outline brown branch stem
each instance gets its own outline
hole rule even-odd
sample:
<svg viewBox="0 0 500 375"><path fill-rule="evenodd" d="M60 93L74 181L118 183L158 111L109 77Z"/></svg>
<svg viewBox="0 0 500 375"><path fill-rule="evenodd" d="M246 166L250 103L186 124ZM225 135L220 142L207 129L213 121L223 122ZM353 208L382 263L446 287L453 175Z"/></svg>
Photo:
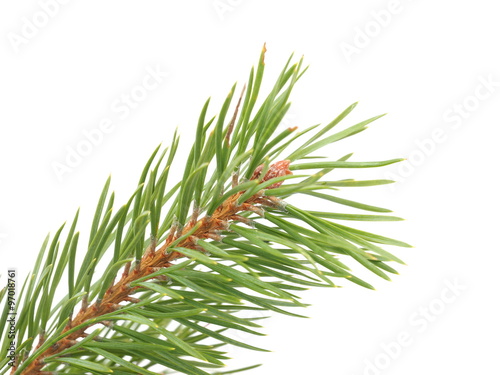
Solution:
<svg viewBox="0 0 500 375"><path fill-rule="evenodd" d="M248 211L256 212L263 209L257 206L275 205L267 199L271 197L263 197L263 190L257 193L238 206L237 201L244 191L231 196L217 208L211 216L206 216L196 221L192 220L178 233L176 224L173 224L172 229L163 245L159 249L148 248L135 268L130 269L130 263L124 267L124 271L120 279L106 291L101 301L97 301L88 306L83 306L77 314L70 321L64 329L63 333L75 327L105 314L116 311L121 307L120 303L125 302L136 303L137 299L130 296L140 287L130 287L131 283L140 278L146 277L159 269L171 266L173 261L185 255L169 249L172 243L198 225L200 226L188 237L174 246L192 249L199 248L196 242L200 239L212 239L222 231L227 230L230 222L235 221L246 221L238 213ZM23 371L21 375L39 375L47 372L41 371L45 365L45 358L55 355L72 346L80 339L86 336L85 330L98 323L89 323L66 337L50 347L33 360L27 368ZM281 161L271 166L267 174L260 181L265 181L274 177L291 173L288 168L289 161ZM197 216L197 212L192 216Z"/></svg>

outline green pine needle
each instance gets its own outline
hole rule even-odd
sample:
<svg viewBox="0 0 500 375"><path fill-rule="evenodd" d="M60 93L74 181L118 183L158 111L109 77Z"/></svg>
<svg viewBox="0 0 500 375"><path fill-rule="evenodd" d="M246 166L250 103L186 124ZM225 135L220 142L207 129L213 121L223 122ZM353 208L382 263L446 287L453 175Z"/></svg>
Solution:
<svg viewBox="0 0 500 375"><path fill-rule="evenodd" d="M252 69L246 85L236 97L236 85L232 87L217 116L207 120L209 101L203 106L181 181L171 184L169 174L179 143L177 130L168 148L157 147L147 161L131 199L116 208L110 177L106 181L95 210L86 250L79 242L80 233L77 229L79 210L70 225L62 225L52 238L44 241L32 273L28 277L18 297L15 358L0 359L0 374L131 374L156 374L160 367L169 373L200 374L233 374L253 369L259 365L232 370L221 370L227 358L222 350L224 345L234 345L251 350L268 351L228 337L225 330L237 330L256 335L263 335L255 319L242 318L241 313L272 311L299 317L293 308L306 306L299 301L303 291L312 286L335 287L349 281L367 288L374 288L359 276L353 274L344 261L357 262L368 271L386 280L398 271L388 263L404 263L381 246L411 247L406 243L343 225L355 221L400 221L399 217L388 215L389 210L338 197L338 188L374 186L393 182L388 180L324 179L338 168L349 169L382 167L403 160L397 159L373 162L350 160L352 154L333 160L315 155L318 150L365 130L368 124L382 117L377 116L337 131L340 122L346 119L357 103L352 104L326 126L313 126L300 131L278 128L290 106L289 98L296 83L305 71L301 59L293 65L290 58L269 93L259 101L265 66L264 47L256 69ZM289 204L289 197L297 195L322 200L326 211L308 210L306 202L300 206ZM0 350L5 354L10 344L7 332L0 327ZM7 294L4 288L0 291L1 313L4 322L7 312ZM377 214L339 212L343 206ZM95 271L108 258L102 275ZM82 263L76 264L77 252L82 254ZM64 296L56 301L56 291Z"/></svg>

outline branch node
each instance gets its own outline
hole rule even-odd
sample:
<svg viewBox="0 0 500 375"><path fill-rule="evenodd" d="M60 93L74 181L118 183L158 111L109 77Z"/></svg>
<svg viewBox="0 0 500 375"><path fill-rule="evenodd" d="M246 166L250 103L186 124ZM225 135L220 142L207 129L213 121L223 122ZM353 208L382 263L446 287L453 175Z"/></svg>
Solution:
<svg viewBox="0 0 500 375"><path fill-rule="evenodd" d="M146 250L143 257L146 258L153 257L154 255L157 243L156 237L151 234L150 239L150 244Z"/></svg>
<svg viewBox="0 0 500 375"><path fill-rule="evenodd" d="M245 211L249 211L253 212L262 217L264 217L265 213L265 211L260 207L258 207L252 204L247 203L243 203L241 207L242 210Z"/></svg>
<svg viewBox="0 0 500 375"><path fill-rule="evenodd" d="M255 224L254 221L246 217L238 215L234 215L229 218L231 219L243 223L252 228L255 228Z"/></svg>
<svg viewBox="0 0 500 375"><path fill-rule="evenodd" d="M268 199L271 201L275 208L276 208L283 212L287 212L286 208L287 202L277 197L273 196L269 196Z"/></svg>
<svg viewBox="0 0 500 375"><path fill-rule="evenodd" d="M124 268L124 270L122 274L122 280L126 278L128 275L130 271L131 266L131 262L127 262Z"/></svg>
<svg viewBox="0 0 500 375"><path fill-rule="evenodd" d="M87 293L83 296L82 300L81 309L81 311L85 312L87 310L88 306L88 293Z"/></svg>
<svg viewBox="0 0 500 375"><path fill-rule="evenodd" d="M209 238L215 241L220 242L222 241L222 237L219 231L216 231L212 233L208 233L205 235L207 239L208 238Z"/></svg>
<svg viewBox="0 0 500 375"><path fill-rule="evenodd" d="M141 302L141 300L137 298L128 296L129 297L126 297L122 300L133 303L137 303Z"/></svg>
<svg viewBox="0 0 500 375"><path fill-rule="evenodd" d="M232 174L232 188L234 188L239 185L239 174L240 173L236 172Z"/></svg>
<svg viewBox="0 0 500 375"><path fill-rule="evenodd" d="M199 207L197 202L195 201L194 200L193 206L193 210L189 223L189 227L191 228L197 223L199 214L200 214L200 207Z"/></svg>

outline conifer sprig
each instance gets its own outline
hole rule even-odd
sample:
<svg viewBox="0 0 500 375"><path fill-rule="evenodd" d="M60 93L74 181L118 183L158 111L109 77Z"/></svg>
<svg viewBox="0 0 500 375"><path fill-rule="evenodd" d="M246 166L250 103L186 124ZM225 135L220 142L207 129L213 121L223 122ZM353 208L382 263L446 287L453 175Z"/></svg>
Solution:
<svg viewBox="0 0 500 375"><path fill-rule="evenodd" d="M368 168L385 166L401 159L373 162L350 161L351 154L332 160L318 157L315 152L328 145L363 131L377 116L330 135L330 131L354 109L356 102L324 127L314 126L299 132L295 127L277 131L290 105L289 98L294 85L304 72L301 60L290 66L290 58L267 97L256 107L264 70L264 47L256 70L252 68L248 81L238 100L234 100L235 84L224 103L218 116L207 120L209 101L203 107L181 181L170 186L168 177L179 143L179 135L175 133L170 147L161 151L160 145L147 161L136 190L126 203L117 209L107 180L97 205L86 250L79 246L78 211L64 237L64 224L51 238L47 235L32 271L23 286L17 310L18 319L14 367L10 357L0 360L0 374L130 374L181 373L198 375L234 373L251 369L255 366L225 372L220 370L227 358L221 347L228 344L254 350L264 350L230 337L224 331L235 330L261 335L256 319L244 319L241 314L247 311L272 311L299 317L289 308L302 305L297 294L311 286L337 286L337 281L344 279L368 288L373 286L352 273L342 259L351 258L380 277L389 280L388 273L397 273L388 262L404 263L381 246L387 245L409 247L406 243L339 224L346 221L393 221L401 219L387 214L389 210L352 201L333 195L339 187L382 185L392 180L324 180L336 168ZM338 208L342 205L377 214L358 214L310 210L290 204L288 198L297 194L324 200L326 205ZM7 353L11 340L0 326L1 352ZM96 265L107 262L105 273L97 275ZM57 302L55 297L64 287L65 295ZM85 251L82 261L77 263L77 252ZM0 301L6 302L5 288L0 294ZM6 318L7 303L1 317ZM233 115L228 115L234 101Z"/></svg>

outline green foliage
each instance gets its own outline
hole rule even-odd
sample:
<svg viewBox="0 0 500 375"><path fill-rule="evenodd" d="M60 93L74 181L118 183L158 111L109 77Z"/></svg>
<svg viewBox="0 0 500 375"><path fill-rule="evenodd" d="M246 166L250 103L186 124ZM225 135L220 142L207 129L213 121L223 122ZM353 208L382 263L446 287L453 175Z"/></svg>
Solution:
<svg viewBox="0 0 500 375"><path fill-rule="evenodd" d="M256 107L264 72L264 51L257 67L251 71L247 84L235 106L233 85L218 116L207 120L209 101L203 107L181 181L170 186L168 177L179 143L177 131L169 148L154 150L139 178L138 186L127 203L117 209L107 180L95 210L87 250L79 246L78 211L64 237L64 225L43 243L33 271L28 277L18 299L17 349L18 365L13 374L26 374L37 359L44 358L43 371L61 374L155 374L162 368L169 373L200 374L231 374L252 369L256 366L229 371L219 371L227 358L221 348L227 344L254 350L264 350L232 338L224 332L232 329L261 336L257 319L242 318L242 313L272 311L294 316L293 307L302 306L299 293L312 286L334 287L346 280L367 288L374 287L353 273L342 259L352 259L376 275L389 281L388 273L397 273L388 263L402 261L380 246L385 245L409 247L406 243L339 224L348 221L396 221L401 219L387 214L389 210L344 199L336 195L337 188L371 186L392 183L387 180L323 180L335 168L368 168L385 166L401 159L373 162L350 161L351 154L336 160L310 158L317 150L363 131L377 116L332 134L328 134L357 106L353 103L325 127L314 126L299 132L292 128L277 130L290 105L289 98L293 87L304 72L301 61L291 65L291 57L267 97ZM130 298L121 300L117 308L103 312L101 304L122 274L140 268L150 252L162 251L170 261L132 280ZM313 211L287 203L285 199L298 194L320 200L333 207L346 206L378 214L357 214ZM229 204L240 209L224 219L222 227L201 236L203 223L209 223L214 215ZM76 326L71 321L78 311L91 310L94 305L99 312ZM109 261L103 274L99 276L94 270L107 254ZM73 334L78 338L58 352L56 346ZM9 372L8 359L0 360L0 375ZM6 352L10 341L2 331L1 352ZM65 290L63 298L55 302L56 291ZM82 263L76 264L77 251L84 253ZM289 160L292 164L278 164L278 160ZM289 171L308 171L293 176ZM0 301L5 304L6 296L3 291ZM228 119L231 106L235 113Z"/></svg>

